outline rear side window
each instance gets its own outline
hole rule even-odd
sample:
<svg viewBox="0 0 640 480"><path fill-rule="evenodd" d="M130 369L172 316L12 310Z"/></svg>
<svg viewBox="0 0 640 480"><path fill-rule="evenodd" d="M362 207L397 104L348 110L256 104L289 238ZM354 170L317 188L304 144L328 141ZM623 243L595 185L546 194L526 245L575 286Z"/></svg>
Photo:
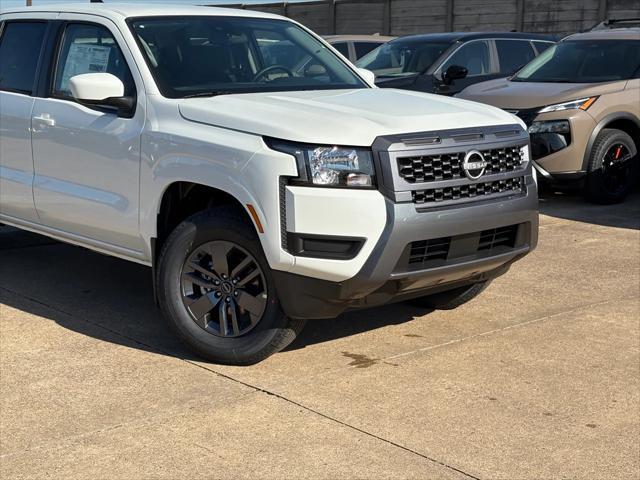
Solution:
<svg viewBox="0 0 640 480"><path fill-rule="evenodd" d="M113 36L106 27L93 24L69 24L66 29L56 69L56 75L54 85L54 95L63 98L71 98L69 82L73 76L89 73L109 73L119 78L125 86L125 96L133 96L135 92L134 82L125 59Z"/></svg>
<svg viewBox="0 0 640 480"><path fill-rule="evenodd" d="M0 90L17 92L30 95L33 91L38 63L47 25L45 22L6 22L0 40Z"/></svg>
<svg viewBox="0 0 640 480"><path fill-rule="evenodd" d="M533 41L533 43L538 53L539 54L543 52L553 45L553 43L551 42Z"/></svg>
<svg viewBox="0 0 640 480"><path fill-rule="evenodd" d="M507 74L512 74L531 61L536 55L529 41L513 40L497 40L495 41L497 49L500 67L500 73Z"/></svg>
<svg viewBox="0 0 640 480"><path fill-rule="evenodd" d="M367 54L372 51L380 45L380 43L370 42L354 42L355 53L356 55L356 59L360 59Z"/></svg>
<svg viewBox="0 0 640 480"><path fill-rule="evenodd" d="M348 43L343 42L339 42L331 45L337 50L344 56L349 59L349 50Z"/></svg>

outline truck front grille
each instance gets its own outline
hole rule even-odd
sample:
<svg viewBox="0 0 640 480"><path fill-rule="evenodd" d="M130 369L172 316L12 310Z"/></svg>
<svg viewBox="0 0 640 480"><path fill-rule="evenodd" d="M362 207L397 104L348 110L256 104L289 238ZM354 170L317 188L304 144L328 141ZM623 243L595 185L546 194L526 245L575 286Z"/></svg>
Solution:
<svg viewBox="0 0 640 480"><path fill-rule="evenodd" d="M420 264L434 260L446 260L448 255L451 241L451 237L445 237L443 238L433 239L413 242L410 247L410 251L409 264Z"/></svg>
<svg viewBox="0 0 640 480"><path fill-rule="evenodd" d="M447 201L466 200L495 195L520 194L525 191L525 184L524 177L514 177L505 179L486 182L472 183L460 185L412 191L412 201L416 204L433 204Z"/></svg>
<svg viewBox="0 0 640 480"><path fill-rule="evenodd" d="M401 157L397 159L400 177L409 183L419 183L466 178L462 166L465 155L464 151L433 155L423 155L407 157ZM480 151L489 165L485 169L485 175L510 172L521 168L523 160L521 146L512 146L508 147Z"/></svg>
<svg viewBox="0 0 640 480"><path fill-rule="evenodd" d="M483 258L508 252L523 244L523 239L518 240L518 234L521 228L525 228L525 224L516 224L482 231L447 237L416 241L412 242L407 246L408 254L396 267L396 271L413 271L442 266L462 260L477 258Z"/></svg>
<svg viewBox="0 0 640 480"><path fill-rule="evenodd" d="M478 251L484 251L491 250L500 246L513 247L517 235L518 227L517 225L512 225L506 227L496 228L488 230L482 231L480 237Z"/></svg>

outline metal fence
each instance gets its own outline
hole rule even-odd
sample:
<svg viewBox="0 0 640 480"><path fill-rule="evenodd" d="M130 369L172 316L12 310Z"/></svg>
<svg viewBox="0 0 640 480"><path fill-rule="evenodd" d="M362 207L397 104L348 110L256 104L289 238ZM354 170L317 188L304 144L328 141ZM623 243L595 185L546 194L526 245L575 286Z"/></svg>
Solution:
<svg viewBox="0 0 640 480"><path fill-rule="evenodd" d="M285 15L302 23L320 34L368 34L403 35L417 33L459 31L519 31L564 34L582 31L607 18L623 18L640 17L640 0L321 0L303 3L272 3L260 5L233 5L237 8L244 8Z"/></svg>

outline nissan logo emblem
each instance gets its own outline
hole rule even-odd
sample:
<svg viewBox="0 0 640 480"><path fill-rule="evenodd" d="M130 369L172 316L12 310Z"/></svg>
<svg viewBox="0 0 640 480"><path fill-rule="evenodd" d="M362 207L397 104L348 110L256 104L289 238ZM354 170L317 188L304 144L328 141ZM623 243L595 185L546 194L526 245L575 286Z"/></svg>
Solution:
<svg viewBox="0 0 640 480"><path fill-rule="evenodd" d="M477 180L483 175L488 164L483 155L479 151L475 150L471 150L465 155L462 167L466 176L471 180Z"/></svg>

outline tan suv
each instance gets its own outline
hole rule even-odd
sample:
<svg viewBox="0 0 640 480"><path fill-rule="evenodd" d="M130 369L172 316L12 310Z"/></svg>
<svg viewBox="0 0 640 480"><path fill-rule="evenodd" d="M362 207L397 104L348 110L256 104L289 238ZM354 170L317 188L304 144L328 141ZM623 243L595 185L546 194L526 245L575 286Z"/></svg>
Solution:
<svg viewBox="0 0 640 480"><path fill-rule="evenodd" d="M598 203L613 203L622 201L630 190L634 178L640 144L640 28L624 28L612 30L601 30L572 35L548 49L512 77L480 83L469 87L460 93L459 97L500 107L517 115L525 121L529 128L534 165L543 179L553 184L580 181L588 198Z"/></svg>

